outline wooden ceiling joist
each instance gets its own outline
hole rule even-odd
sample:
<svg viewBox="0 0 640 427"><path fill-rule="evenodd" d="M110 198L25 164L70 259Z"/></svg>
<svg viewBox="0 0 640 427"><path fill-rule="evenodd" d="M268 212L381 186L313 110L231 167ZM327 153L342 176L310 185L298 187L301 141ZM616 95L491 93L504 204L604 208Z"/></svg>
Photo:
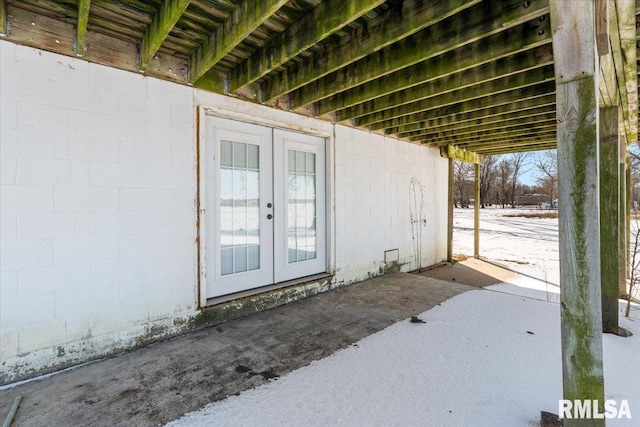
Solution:
<svg viewBox="0 0 640 427"><path fill-rule="evenodd" d="M480 2L480 0L452 0L448 1L432 0L408 0L401 3L401 8L393 8L362 26L355 29L339 43L331 44L310 58L283 71L267 79L261 86L263 100L267 102L308 84L392 44Z"/></svg>
<svg viewBox="0 0 640 427"><path fill-rule="evenodd" d="M0 35L6 35L7 33L7 0L0 0Z"/></svg>
<svg viewBox="0 0 640 427"><path fill-rule="evenodd" d="M185 11L191 2L191 0L164 0L161 4L159 9L146 31L141 43L139 59L139 70L142 71L146 70L150 62L154 57L165 40Z"/></svg>
<svg viewBox="0 0 640 427"><path fill-rule="evenodd" d="M384 0L328 0L323 2L275 37L245 60L236 66L230 73L230 92L234 92L252 83L270 73L273 69L282 65L304 51L338 31L358 18L382 4Z"/></svg>
<svg viewBox="0 0 640 427"><path fill-rule="evenodd" d="M74 51L77 56L82 56L85 54L87 47L87 32L91 2L91 0L78 0L78 10L77 27L75 45Z"/></svg>
<svg viewBox="0 0 640 427"><path fill-rule="evenodd" d="M425 138L425 136L410 138L410 140L416 142L422 142L427 140L434 145L444 145L452 143L459 144L482 144L510 140L514 141L521 138L536 138L540 135L545 134L555 134L555 119L536 126L529 125L521 127L517 129L503 129L495 131L478 132L454 138L449 137L439 138Z"/></svg>
<svg viewBox="0 0 640 427"><path fill-rule="evenodd" d="M537 75L540 82L545 80L544 75L552 76L553 72L551 56L551 49L547 46L543 46L532 52L527 52L494 61L460 72L431 80L429 75L424 75L420 79L427 82L405 89L401 89L375 99L347 108L337 111L336 116L339 121L349 120L366 116L392 108L419 101L430 99L434 106L441 105L437 101L437 97L456 92L458 102L469 99L467 93L477 89L482 86L487 86L484 90L486 94L490 94L489 84L493 88L510 85L515 75L529 74L528 81L534 81ZM375 90L375 83L368 85L364 85L353 91L367 90L364 86L368 86ZM397 85L408 84L412 80L404 80L399 76ZM437 60L433 69L437 71L440 60ZM322 114L323 109L316 109L317 114ZM522 67L515 67L513 63L518 63Z"/></svg>
<svg viewBox="0 0 640 427"><path fill-rule="evenodd" d="M288 0L243 0L224 23L224 24L208 37L200 48L191 56L188 81L193 83L198 80L247 37L285 4Z"/></svg>
<svg viewBox="0 0 640 427"><path fill-rule="evenodd" d="M490 5L482 4L475 6L376 52L352 64L311 83L291 93L289 98L290 108L295 109L335 95L336 100L316 107L317 115L354 105L425 81L424 76L434 75L426 71L440 67L441 74L454 69L461 70L499 59L505 41L515 45L507 51L507 56L517 51L517 44L523 34L530 36L520 42L523 47L546 38L550 44L549 26L536 20L548 12L547 0L536 0L526 8L520 0L508 3L493 0ZM436 57L443 60L433 65L425 60ZM456 54L442 58L445 54L455 50ZM360 90L343 92L356 87ZM407 86L398 88L405 81ZM503 20L508 14L509 20ZM537 35L541 31L547 34ZM514 28L527 23L521 28Z"/></svg>
<svg viewBox="0 0 640 427"><path fill-rule="evenodd" d="M445 93L432 98L420 99L412 102L399 104L390 108L357 117L355 123L359 126L382 122L430 109L438 108L473 100L497 96L510 93L521 89L540 86L541 83L553 82L553 69L544 67L509 76L496 81L492 81L460 90Z"/></svg>
<svg viewBox="0 0 640 427"><path fill-rule="evenodd" d="M551 110L544 114L536 115L526 114L508 121L502 120L480 125L478 124L466 127L454 127L438 131L437 129L427 128L398 135L399 137L413 139L417 137L426 137L436 139L448 138L453 139L462 138L468 135L480 132L494 132L510 130L524 126L530 126L545 125L555 121L555 111Z"/></svg>
<svg viewBox="0 0 640 427"><path fill-rule="evenodd" d="M389 128L385 129L385 134L390 135L397 135L400 137L409 132L420 131L426 129L432 129L436 131L455 129L465 129L471 127L487 124L496 123L505 123L511 120L517 119L531 115L545 114L555 111L555 95L545 95L531 100L520 101L488 108L487 109L441 116L437 118Z"/></svg>

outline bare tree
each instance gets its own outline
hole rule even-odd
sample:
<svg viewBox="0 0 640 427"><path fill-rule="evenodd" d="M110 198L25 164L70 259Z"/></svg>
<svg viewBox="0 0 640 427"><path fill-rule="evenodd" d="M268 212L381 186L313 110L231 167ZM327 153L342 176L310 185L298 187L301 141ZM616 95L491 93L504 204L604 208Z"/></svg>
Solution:
<svg viewBox="0 0 640 427"><path fill-rule="evenodd" d="M503 209L507 202L509 192L511 183L512 169L511 163L508 159L503 157L500 161L498 165L498 203L502 204Z"/></svg>
<svg viewBox="0 0 640 427"><path fill-rule="evenodd" d="M491 188L495 186L496 180L498 176L498 163L500 156L485 156L484 161L480 169L480 202L482 209L486 206Z"/></svg>
<svg viewBox="0 0 640 427"><path fill-rule="evenodd" d="M512 172L511 181L511 197L510 202L512 207L515 207L515 203L516 189L518 185L518 181L519 177L527 171L526 167L528 163L529 153L525 152L511 154L509 160L511 164Z"/></svg>
<svg viewBox="0 0 640 427"><path fill-rule="evenodd" d="M460 207L466 208L468 205L467 189L470 185L470 182L472 178L473 170L473 165L467 163L456 161L454 168L454 186L457 191L460 203Z"/></svg>
<svg viewBox="0 0 640 427"><path fill-rule="evenodd" d="M540 174L536 179L536 181L543 191L549 194L550 199L549 201L551 206L556 197L558 188L557 155L557 151L555 150L537 154L533 159L533 163L535 167Z"/></svg>
<svg viewBox="0 0 640 427"><path fill-rule="evenodd" d="M628 291L626 296L627 302L625 313L626 318L630 316L631 302L634 298L634 294L637 293L637 286L640 282L640 227L637 220L632 220L631 234L630 257L629 266Z"/></svg>

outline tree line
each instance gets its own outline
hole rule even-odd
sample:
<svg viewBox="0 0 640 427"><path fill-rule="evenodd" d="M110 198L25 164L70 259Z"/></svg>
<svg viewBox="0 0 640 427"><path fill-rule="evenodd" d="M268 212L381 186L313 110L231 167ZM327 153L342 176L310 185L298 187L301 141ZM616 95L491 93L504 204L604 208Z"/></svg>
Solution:
<svg viewBox="0 0 640 427"><path fill-rule="evenodd" d="M557 197L557 155L555 150L535 153L517 153L506 155L485 156L484 161L480 168L480 204L482 208L494 205L505 207L509 206L514 207L521 204L541 204L545 202L552 206ZM469 207L473 198L474 168L472 164L456 161L454 165L454 201L457 207ZM534 185L528 185L520 183L520 179L524 173L528 172L531 168L535 168L537 177Z"/></svg>

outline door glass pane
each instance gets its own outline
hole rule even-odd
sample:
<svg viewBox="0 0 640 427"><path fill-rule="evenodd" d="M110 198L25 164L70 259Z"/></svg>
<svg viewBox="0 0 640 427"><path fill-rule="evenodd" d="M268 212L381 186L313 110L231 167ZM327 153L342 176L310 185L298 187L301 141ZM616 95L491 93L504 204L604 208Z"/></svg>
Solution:
<svg viewBox="0 0 640 427"><path fill-rule="evenodd" d="M288 164L288 176L287 195L288 205L287 209L288 243L288 262L292 263L315 259L317 250L316 233L316 190L315 186L316 180L316 154L292 150L288 150L287 156Z"/></svg>
<svg viewBox="0 0 640 427"><path fill-rule="evenodd" d="M221 141L221 152L220 181L219 185L221 209L220 219L221 267L221 274L225 275L260 269L260 194L259 145L225 141Z"/></svg>

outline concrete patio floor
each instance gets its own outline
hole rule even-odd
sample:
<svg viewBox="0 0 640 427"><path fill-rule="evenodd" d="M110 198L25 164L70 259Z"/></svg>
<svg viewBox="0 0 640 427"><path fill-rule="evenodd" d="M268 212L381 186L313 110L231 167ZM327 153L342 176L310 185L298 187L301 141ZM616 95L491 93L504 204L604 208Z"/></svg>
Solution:
<svg viewBox="0 0 640 427"><path fill-rule="evenodd" d="M209 403L257 386L324 357L394 323L423 312L458 294L474 288L507 281L516 274L491 264L471 258L448 266L440 266L417 274L393 273L336 289L310 298L234 320L89 364L51 376L0 391L0 417L4 419L16 395L22 394L23 398L12 426L64 425L69 426L149 426L160 425L178 418L185 413L199 409Z"/></svg>

